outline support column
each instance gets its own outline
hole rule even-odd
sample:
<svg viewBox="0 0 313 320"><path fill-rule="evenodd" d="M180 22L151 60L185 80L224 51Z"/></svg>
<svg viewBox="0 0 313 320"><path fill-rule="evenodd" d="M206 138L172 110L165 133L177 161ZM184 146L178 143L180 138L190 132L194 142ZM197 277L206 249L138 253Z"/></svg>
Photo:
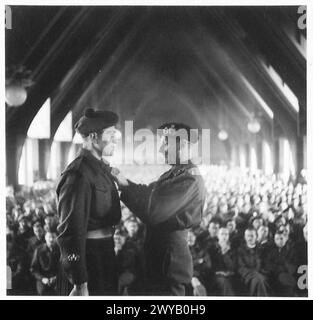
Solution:
<svg viewBox="0 0 313 320"><path fill-rule="evenodd" d="M247 142L244 146L245 151L246 163L246 167L249 168L251 167L250 154L250 144L248 143Z"/></svg>
<svg viewBox="0 0 313 320"><path fill-rule="evenodd" d="M231 147L231 164L236 167L237 165L238 167L238 147L234 144L232 142Z"/></svg>
<svg viewBox="0 0 313 320"><path fill-rule="evenodd" d="M304 169L307 169L307 137L305 134L304 139L304 144L303 148L304 150L303 149L304 159Z"/></svg>
<svg viewBox="0 0 313 320"><path fill-rule="evenodd" d="M273 161L274 165L274 173L277 174L280 172L280 147L279 138L276 138L274 142L274 153L273 151L274 157Z"/></svg>
<svg viewBox="0 0 313 320"><path fill-rule="evenodd" d="M25 135L20 134L11 132L7 127L6 138L6 185L12 185L15 190L18 185L18 174L19 164L22 153L23 146L25 139Z"/></svg>
<svg viewBox="0 0 313 320"><path fill-rule="evenodd" d="M260 170L264 171L264 167L263 154L263 141L259 141L261 142L258 142L256 146L257 162L257 168Z"/></svg>
<svg viewBox="0 0 313 320"><path fill-rule="evenodd" d="M50 139L41 139L38 141L39 153L39 178L42 180L46 180L47 178L47 174L49 163L51 151L51 143Z"/></svg>
<svg viewBox="0 0 313 320"><path fill-rule="evenodd" d="M300 101L299 102L298 125L296 147L296 164L295 162L296 168L296 173L297 177L299 177L301 170L304 168L305 164L305 152L304 148L305 148L304 136L306 136L307 132L306 111L306 98L305 98Z"/></svg>
<svg viewBox="0 0 313 320"><path fill-rule="evenodd" d="M70 152L71 142L60 142L60 166L61 172L65 169L68 164L67 162L68 158L69 150Z"/></svg>
<svg viewBox="0 0 313 320"><path fill-rule="evenodd" d="M246 160L246 152L245 145L241 144L239 146L239 165L241 169L243 169L247 167Z"/></svg>

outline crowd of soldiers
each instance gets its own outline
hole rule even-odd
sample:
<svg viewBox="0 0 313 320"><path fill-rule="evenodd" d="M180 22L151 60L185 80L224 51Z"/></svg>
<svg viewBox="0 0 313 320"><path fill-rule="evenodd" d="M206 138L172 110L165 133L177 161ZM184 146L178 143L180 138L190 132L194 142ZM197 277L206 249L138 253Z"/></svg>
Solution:
<svg viewBox="0 0 313 320"><path fill-rule="evenodd" d="M292 181L272 175L252 174L235 168L229 169L223 166L210 166L201 170L205 183L207 192L205 209L200 226L188 231L188 243L193 259L194 272L192 280L186 289L187 295L206 296L306 296L307 236L307 186L305 181ZM17 295L57 295L58 271L60 252L56 242L58 219L56 212L55 189L49 185L40 192L14 193L10 189L7 195L7 263L12 272L12 289L8 290L8 294ZM122 220L116 228L114 236L114 248L118 264L118 295L145 295L145 261L143 251L145 236L145 225L122 204Z"/></svg>

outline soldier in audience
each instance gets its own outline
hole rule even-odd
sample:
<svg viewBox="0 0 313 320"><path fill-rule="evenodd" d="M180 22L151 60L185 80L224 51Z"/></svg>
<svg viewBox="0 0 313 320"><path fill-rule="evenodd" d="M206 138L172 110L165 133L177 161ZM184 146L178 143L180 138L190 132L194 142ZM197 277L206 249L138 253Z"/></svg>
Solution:
<svg viewBox="0 0 313 320"><path fill-rule="evenodd" d="M229 219L226 223L226 227L229 231L230 241L231 247L235 250L237 250L240 245L242 241L237 229L236 222L237 221L233 218L231 219Z"/></svg>
<svg viewBox="0 0 313 320"><path fill-rule="evenodd" d="M212 286L212 292L217 295L228 296L235 295L235 280L236 262L236 258L235 251L231 248L229 238L229 231L226 227L219 228L218 237L218 241L215 247L211 247L209 252L211 260L212 266L213 281Z"/></svg>
<svg viewBox="0 0 313 320"><path fill-rule="evenodd" d="M270 227L262 225L257 231L257 240L260 251L261 257L262 260L264 261L267 255L273 246L273 242L271 238L270 239L269 228Z"/></svg>
<svg viewBox="0 0 313 320"><path fill-rule="evenodd" d="M39 295L56 295L56 288L58 268L60 256L59 248L56 244L56 233L47 232L45 236L45 243L37 248L34 253L33 259L31 265L31 271L36 280L36 288Z"/></svg>
<svg viewBox="0 0 313 320"><path fill-rule="evenodd" d="M143 282L144 278L143 267L143 262L142 257L137 246L126 241L127 237L127 234L121 230L116 230L114 237L114 248L117 260L118 286L118 295L138 295L143 294Z"/></svg>
<svg viewBox="0 0 313 320"><path fill-rule="evenodd" d="M209 279L211 266L211 262L210 257L206 248L200 246L196 242L196 237L193 231L189 230L187 240L190 251L192 256L193 262L193 276L191 280L191 283L187 285L186 291L186 295L203 296L207 295L207 290L209 287Z"/></svg>
<svg viewBox="0 0 313 320"><path fill-rule="evenodd" d="M207 230L205 230L197 236L196 241L197 245L202 248L206 250L208 250L217 243L218 239L217 237L221 222L218 218L214 217L209 222Z"/></svg>
<svg viewBox="0 0 313 320"><path fill-rule="evenodd" d="M296 269L296 257L294 247L288 244L286 235L281 231L277 231L274 236L274 241L275 245L269 253L266 259L266 268L268 273L269 273L271 285L274 291L274 295L281 296L293 296L295 291L296 281L295 277Z"/></svg>
<svg viewBox="0 0 313 320"><path fill-rule="evenodd" d="M45 235L44 230L39 220L33 224L33 230L34 236L31 237L28 241L27 251L30 257L32 257L35 250L36 249L45 242L44 235Z"/></svg>

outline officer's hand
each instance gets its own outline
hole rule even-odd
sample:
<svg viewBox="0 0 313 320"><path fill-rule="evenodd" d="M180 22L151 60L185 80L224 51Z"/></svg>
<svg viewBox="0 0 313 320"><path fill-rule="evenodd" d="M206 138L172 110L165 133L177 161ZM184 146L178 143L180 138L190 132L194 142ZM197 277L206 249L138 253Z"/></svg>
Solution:
<svg viewBox="0 0 313 320"><path fill-rule="evenodd" d="M127 180L125 176L119 171L120 170L116 168L112 168L111 173L112 175L119 187L125 187L129 185Z"/></svg>
<svg viewBox="0 0 313 320"><path fill-rule="evenodd" d="M48 285L49 281L49 279L47 278L42 278L42 282L44 285Z"/></svg>
<svg viewBox="0 0 313 320"><path fill-rule="evenodd" d="M73 289L72 290L69 295L72 296L89 296L88 288L87 286L87 282L84 283L80 285L74 285Z"/></svg>

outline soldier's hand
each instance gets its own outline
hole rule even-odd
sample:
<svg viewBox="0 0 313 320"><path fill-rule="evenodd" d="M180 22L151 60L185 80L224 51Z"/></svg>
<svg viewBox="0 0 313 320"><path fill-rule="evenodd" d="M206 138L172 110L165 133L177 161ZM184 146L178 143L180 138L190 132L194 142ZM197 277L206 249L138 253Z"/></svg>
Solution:
<svg viewBox="0 0 313 320"><path fill-rule="evenodd" d="M194 288L193 292L194 296L206 296L207 294L205 287L202 284L198 285L198 286Z"/></svg>
<svg viewBox="0 0 313 320"><path fill-rule="evenodd" d="M89 296L88 288L87 286L87 282L84 283L80 285L74 285L73 289L72 290L69 295L72 296Z"/></svg>

